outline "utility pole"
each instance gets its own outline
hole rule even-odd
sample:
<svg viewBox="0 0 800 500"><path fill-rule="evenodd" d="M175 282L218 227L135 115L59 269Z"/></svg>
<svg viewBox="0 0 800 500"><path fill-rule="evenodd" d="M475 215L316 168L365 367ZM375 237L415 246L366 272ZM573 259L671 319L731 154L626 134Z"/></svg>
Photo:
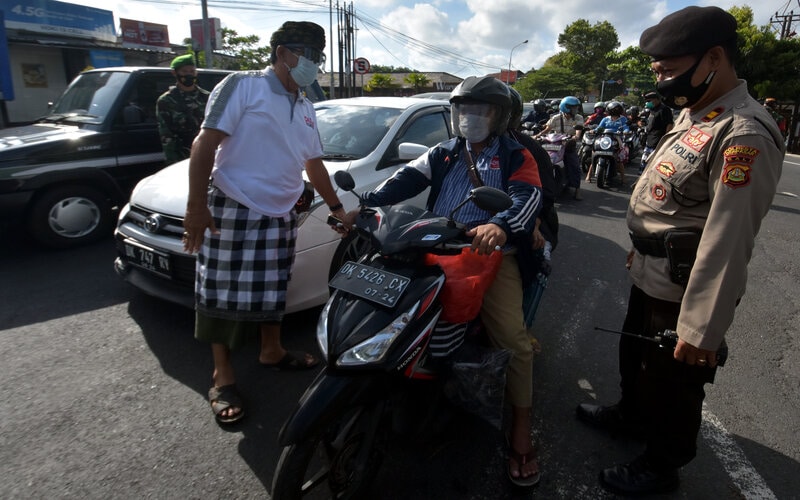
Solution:
<svg viewBox="0 0 800 500"><path fill-rule="evenodd" d="M213 64L213 52L211 42L207 3L207 0L202 0L202 18L204 42L203 51L204 49L206 68L212 68Z"/></svg>
<svg viewBox="0 0 800 500"><path fill-rule="evenodd" d="M797 34L793 27L793 23L800 21L800 14L794 14L794 10L787 12L789 4L788 2L781 13L776 12L770 19L770 24L776 27L777 31L779 31L781 40L793 38ZM800 0L798 0L798 4L800 7Z"/></svg>

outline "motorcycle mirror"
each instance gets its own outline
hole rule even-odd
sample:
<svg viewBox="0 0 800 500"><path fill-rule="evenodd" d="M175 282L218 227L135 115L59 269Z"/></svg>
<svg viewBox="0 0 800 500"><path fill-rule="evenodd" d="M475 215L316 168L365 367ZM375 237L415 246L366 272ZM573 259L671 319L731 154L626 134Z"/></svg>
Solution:
<svg viewBox="0 0 800 500"><path fill-rule="evenodd" d="M513 205L513 201L509 195L503 191L498 189L486 186L482 186L473 189L470 193L470 197L477 206L483 210L496 213L501 212L509 208Z"/></svg>
<svg viewBox="0 0 800 500"><path fill-rule="evenodd" d="M355 188L355 184L354 180L352 176L349 172L345 171L338 171L334 173L334 180L337 186L342 189L346 191L353 191Z"/></svg>

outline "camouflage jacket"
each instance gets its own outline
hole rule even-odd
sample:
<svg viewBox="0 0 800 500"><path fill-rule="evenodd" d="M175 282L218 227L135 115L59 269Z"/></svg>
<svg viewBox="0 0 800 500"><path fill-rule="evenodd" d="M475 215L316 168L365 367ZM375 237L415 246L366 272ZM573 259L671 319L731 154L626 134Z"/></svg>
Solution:
<svg viewBox="0 0 800 500"><path fill-rule="evenodd" d="M176 86L172 86L169 90L159 97L156 107L159 133L167 164L171 164L189 157L192 142L200 130L204 117L205 108L209 97L209 92L199 87L192 91L186 92L179 90Z"/></svg>

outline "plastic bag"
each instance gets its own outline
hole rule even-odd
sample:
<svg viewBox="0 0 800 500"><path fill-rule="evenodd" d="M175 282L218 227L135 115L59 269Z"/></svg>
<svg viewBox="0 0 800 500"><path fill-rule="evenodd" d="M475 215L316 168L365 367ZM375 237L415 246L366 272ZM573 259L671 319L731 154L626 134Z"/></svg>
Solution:
<svg viewBox="0 0 800 500"><path fill-rule="evenodd" d="M488 255L481 255L466 247L459 255L438 255L428 254L425 261L427 265L439 265L445 273L446 281L439 298L443 308L441 320L451 323L464 323L470 321L476 317L480 311L484 295L496 276L503 258L502 252L496 251Z"/></svg>
<svg viewBox="0 0 800 500"><path fill-rule="evenodd" d="M498 429L502 429L503 417L503 409L506 380L506 370L511 357L511 351L484 348L471 344L465 344L463 348L459 351L452 365L452 372L444 387L444 392L448 399L466 411L483 419Z"/></svg>

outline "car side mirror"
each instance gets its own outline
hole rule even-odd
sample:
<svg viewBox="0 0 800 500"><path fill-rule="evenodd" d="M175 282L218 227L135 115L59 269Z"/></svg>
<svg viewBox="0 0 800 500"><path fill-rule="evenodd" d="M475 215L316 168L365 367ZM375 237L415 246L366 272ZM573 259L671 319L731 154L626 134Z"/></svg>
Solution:
<svg viewBox="0 0 800 500"><path fill-rule="evenodd" d="M429 149L428 147L420 144L405 142L398 145L398 156L400 160L406 161L415 159L426 153Z"/></svg>

